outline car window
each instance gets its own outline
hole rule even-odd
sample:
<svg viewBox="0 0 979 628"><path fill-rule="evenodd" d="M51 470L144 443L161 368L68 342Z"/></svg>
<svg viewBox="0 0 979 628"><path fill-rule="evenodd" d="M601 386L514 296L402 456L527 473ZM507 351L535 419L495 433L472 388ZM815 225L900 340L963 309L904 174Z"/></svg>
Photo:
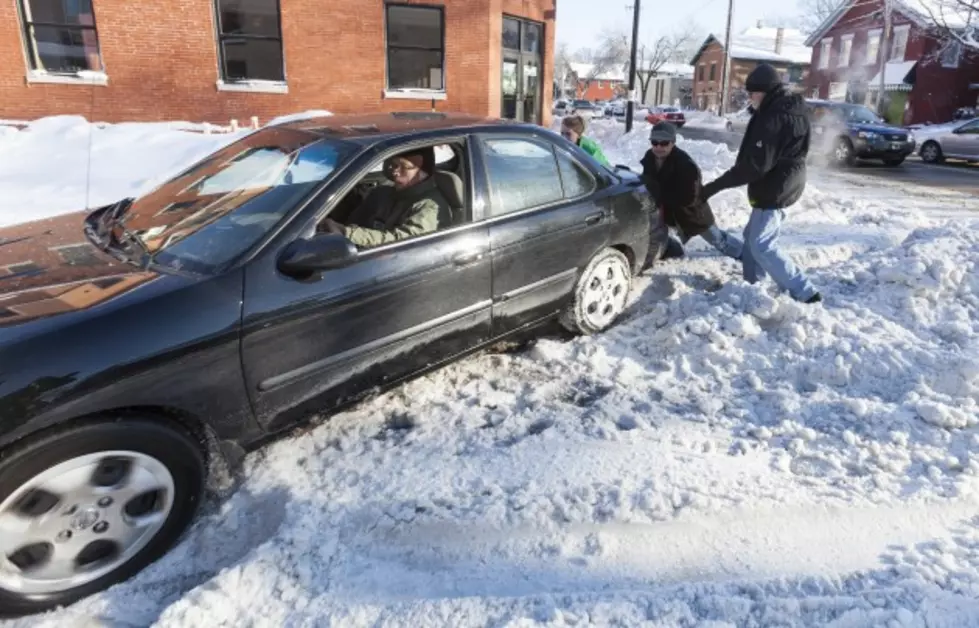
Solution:
<svg viewBox="0 0 979 628"><path fill-rule="evenodd" d="M357 150L355 145L323 137L317 133L282 127L269 127L255 132L217 151L149 193L135 200L121 218L125 228L138 238L146 252L157 264L191 272L210 273L237 257L262 237L321 182L325 180Z"/></svg>
<svg viewBox="0 0 979 628"><path fill-rule="evenodd" d="M959 127L958 132L964 134L975 134L979 133L979 120L976 120Z"/></svg>
<svg viewBox="0 0 979 628"><path fill-rule="evenodd" d="M579 198L591 193L595 187L595 181L585 168L572 158L558 150L556 154L564 192L564 198L569 199Z"/></svg>
<svg viewBox="0 0 979 628"><path fill-rule="evenodd" d="M560 200L564 197L558 167L552 147L533 141L518 139L484 139L483 146L491 197L490 216L497 216L539 206Z"/></svg>

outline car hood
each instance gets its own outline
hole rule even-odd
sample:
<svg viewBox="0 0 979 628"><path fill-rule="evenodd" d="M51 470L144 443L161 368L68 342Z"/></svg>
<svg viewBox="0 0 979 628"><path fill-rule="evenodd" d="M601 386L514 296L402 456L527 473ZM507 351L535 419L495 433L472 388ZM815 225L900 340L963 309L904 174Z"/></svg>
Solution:
<svg viewBox="0 0 979 628"><path fill-rule="evenodd" d="M49 219L0 228L0 328L18 325L38 319L84 310L118 297L157 277L157 273L144 271L115 259L90 243L83 230L83 222L87 212L78 212Z"/></svg>
<svg viewBox="0 0 979 628"><path fill-rule="evenodd" d="M897 133L908 134L909 130L883 123L851 123L847 125L851 130L876 133L881 134L892 134Z"/></svg>

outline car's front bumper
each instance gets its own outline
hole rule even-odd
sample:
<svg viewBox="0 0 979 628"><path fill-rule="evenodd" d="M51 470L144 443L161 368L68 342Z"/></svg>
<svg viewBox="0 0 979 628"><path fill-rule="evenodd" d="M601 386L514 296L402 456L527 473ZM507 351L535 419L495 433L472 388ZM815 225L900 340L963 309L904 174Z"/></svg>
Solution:
<svg viewBox="0 0 979 628"><path fill-rule="evenodd" d="M906 157L914 152L916 144L914 139L910 138L905 141L891 141L881 137L869 138L862 138L858 137L853 139L854 150L857 156L861 158L893 158Z"/></svg>

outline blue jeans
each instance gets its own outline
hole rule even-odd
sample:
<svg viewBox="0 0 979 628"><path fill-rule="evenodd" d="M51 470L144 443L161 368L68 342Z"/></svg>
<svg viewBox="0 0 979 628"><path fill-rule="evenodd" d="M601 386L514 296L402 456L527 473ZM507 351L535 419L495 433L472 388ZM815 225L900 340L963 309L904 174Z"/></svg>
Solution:
<svg viewBox="0 0 979 628"><path fill-rule="evenodd" d="M722 230L715 225L712 226L698 235L724 255L736 259L740 259L742 255L743 245L742 241L736 236ZM687 237L679 227L674 228L682 240L686 241Z"/></svg>
<svg viewBox="0 0 979 628"><path fill-rule="evenodd" d="M752 210L751 216L743 232L745 241L742 258L744 279L749 283L755 284L769 275L779 287L787 291L796 301L805 301L813 297L817 291L800 269L778 247L778 239L785 214L781 209L756 209Z"/></svg>

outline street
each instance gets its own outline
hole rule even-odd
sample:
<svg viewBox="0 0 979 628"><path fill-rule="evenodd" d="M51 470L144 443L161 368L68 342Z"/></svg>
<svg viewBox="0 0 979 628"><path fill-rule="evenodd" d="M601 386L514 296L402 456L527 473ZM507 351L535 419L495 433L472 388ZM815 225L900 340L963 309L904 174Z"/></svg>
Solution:
<svg viewBox="0 0 979 628"><path fill-rule="evenodd" d="M888 167L877 161L861 162L849 172L907 184L915 184L970 194L979 197L979 166L956 162L938 165L924 164L915 154L899 167ZM736 151L741 143L741 134L721 130L686 126L679 133L687 139L712 141L726 144L730 148Z"/></svg>

